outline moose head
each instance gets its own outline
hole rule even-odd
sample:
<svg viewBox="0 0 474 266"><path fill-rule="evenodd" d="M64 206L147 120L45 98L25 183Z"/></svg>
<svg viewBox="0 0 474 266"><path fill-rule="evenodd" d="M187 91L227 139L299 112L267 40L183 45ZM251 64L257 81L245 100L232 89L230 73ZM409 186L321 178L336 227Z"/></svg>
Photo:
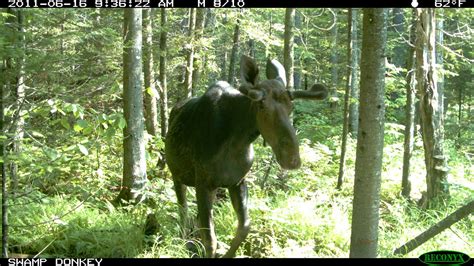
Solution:
<svg viewBox="0 0 474 266"><path fill-rule="evenodd" d="M301 163L299 152L299 144L290 117L293 107L293 100L298 99L302 99L321 100L327 97L328 92L325 86L321 84L315 84L309 91L291 91L286 89L286 72L282 64L275 60L268 60L266 67L266 80L260 81L258 79L259 68L253 59L245 55L241 57L241 80L242 84L239 88L240 92L244 94L251 100L253 105L256 110L256 121L258 130L271 147L279 164L286 169L295 169L300 167Z"/></svg>

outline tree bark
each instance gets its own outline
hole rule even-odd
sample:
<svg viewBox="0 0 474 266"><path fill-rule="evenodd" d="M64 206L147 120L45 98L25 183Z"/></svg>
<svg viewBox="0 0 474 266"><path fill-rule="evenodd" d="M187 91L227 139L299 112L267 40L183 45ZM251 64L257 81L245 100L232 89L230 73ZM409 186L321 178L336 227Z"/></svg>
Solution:
<svg viewBox="0 0 474 266"><path fill-rule="evenodd" d="M142 13L140 9L124 9L124 44L123 63L124 67L123 76L124 81L123 86L124 116L127 124L123 131L124 136L123 143L124 149L123 178L121 191L117 199L118 201L123 200L127 201L134 200L140 200L143 196L142 191L147 181L146 170L143 105L143 97L142 90L143 86L142 73Z"/></svg>
<svg viewBox="0 0 474 266"><path fill-rule="evenodd" d="M466 217L470 214L474 212L474 199L467 204L457 210L448 216L419 235L405 244L395 250L394 253L396 255L404 255L408 253L443 231L448 228L455 223Z"/></svg>
<svg viewBox="0 0 474 266"><path fill-rule="evenodd" d="M199 83L201 74L201 70L205 60L204 54L202 52L202 45L200 44L204 33L205 19L205 8L198 8L196 12L195 38L196 42L195 48L194 69L193 67L192 81L193 95L196 95L195 90L199 87Z"/></svg>
<svg viewBox="0 0 474 266"><path fill-rule="evenodd" d="M335 22L331 30L332 40L332 47L330 63L331 61L331 81L330 98L330 102L329 100L330 107L333 111L336 109L338 101L337 98L337 90L339 78L338 75L338 59L339 61L337 50L338 52L338 25L337 21L338 11L334 9L335 17L334 15Z"/></svg>
<svg viewBox="0 0 474 266"><path fill-rule="evenodd" d="M160 9L161 15L161 22L160 45L160 67L159 65L160 71L159 75L160 83L159 89L160 99L160 111L161 129L161 133L162 137L166 137L168 126L168 107L167 84L167 76L166 72L167 54L167 19L166 8Z"/></svg>
<svg viewBox="0 0 474 266"><path fill-rule="evenodd" d="M402 8L393 8L392 12L393 16L392 23L393 23L393 27L392 28L395 32L395 38L399 39L404 35L405 31L405 21L403 12L404 12ZM405 48L402 42L400 40L395 46L393 50L393 64L399 67L403 66L405 62L404 62L406 57L405 54Z"/></svg>
<svg viewBox="0 0 474 266"><path fill-rule="evenodd" d="M422 134L425 156L427 189L426 200L422 205L429 207L432 201L439 196L445 197L449 194L447 183L447 175L448 169L443 146L444 140L443 132L444 122L439 107L439 95L437 85L437 72L435 66L435 22L434 9L417 9L418 22L417 25L417 37L416 42L417 90L420 96L420 109L422 129Z"/></svg>
<svg viewBox="0 0 474 266"><path fill-rule="evenodd" d="M414 10L412 12L412 21L410 30L408 55L406 65L407 72L405 89L406 89L407 100L405 110L405 120L404 143L403 169L402 172L402 194L405 198L409 198L410 194L411 186L409 179L410 171L410 160L412 155L414 139L414 130L415 126L414 122L415 116L415 91L414 74L415 76L414 67L415 46L416 30L416 14Z"/></svg>
<svg viewBox="0 0 474 266"><path fill-rule="evenodd" d="M221 75L220 79L223 80L228 80L227 77L227 65L228 51L224 48L222 49L225 51L223 51L221 67Z"/></svg>
<svg viewBox="0 0 474 266"><path fill-rule="evenodd" d="M444 42L444 32L443 34L444 26L444 9L438 9L438 18L436 22L436 64L438 67L438 79L437 81L439 100L438 102L440 115L444 121L445 114L444 107L445 107L444 92L444 82L443 65L444 61L443 57L444 55L442 46ZM444 131L443 134L444 136Z"/></svg>
<svg viewBox="0 0 474 266"><path fill-rule="evenodd" d="M0 157L2 160L0 163L0 167L2 178L2 257L7 259L8 255L8 199L7 182L7 178L4 161L6 161L5 150L5 146L6 139L0 139ZM4 108L5 100L5 93L8 89L8 79L4 78L8 75L7 72L7 65L6 60L2 60L1 70L0 89L0 129L2 135L6 135L5 130Z"/></svg>
<svg viewBox="0 0 474 266"><path fill-rule="evenodd" d="M294 90L294 53L293 49L294 43L294 34L293 27L294 29L295 8L286 8L285 17L285 21L284 44L284 65L286 72L287 90Z"/></svg>
<svg viewBox="0 0 474 266"><path fill-rule="evenodd" d="M308 79L309 79L308 74L309 56L305 55L302 59L302 64L303 80L304 84L303 88L304 90L308 90L309 88L309 83ZM304 32L302 35L302 41L307 44L308 42L309 30L310 32L309 23L309 18L305 17L304 16L302 21L304 25Z"/></svg>
<svg viewBox="0 0 474 266"><path fill-rule="evenodd" d="M300 58L300 54L295 53L295 63L294 80L294 84L295 90L299 90L301 89L301 85L302 69ZM298 33L295 37L295 42L296 46L301 48L303 41L301 34L302 25L301 10L298 11L300 12L296 12L295 17L295 28Z"/></svg>
<svg viewBox="0 0 474 266"><path fill-rule="evenodd" d="M339 169L338 179L336 189L341 189L344 177L345 163L345 157L347 145L347 139L349 123L349 103L350 99L349 97L353 81L352 78L354 69L352 69L354 58L354 52L353 47L354 39L351 37L354 32L353 15L353 8L349 8L348 13L348 31L347 54L348 65L347 72L347 80L344 99L343 124L343 128L341 146L341 151Z"/></svg>
<svg viewBox="0 0 474 266"><path fill-rule="evenodd" d="M384 9L363 9L363 32L361 66L360 111L360 122L358 136L356 157L354 191L351 237L350 258L366 257L377 257L379 211L381 176L381 170L383 154L384 132L384 83L385 67L384 62L386 38L386 13Z"/></svg>
<svg viewBox="0 0 474 266"><path fill-rule="evenodd" d="M184 89L186 94L186 98L191 98L193 95L192 84L194 83L192 82L194 63L194 47L195 37L196 15L196 8L191 8L189 14L188 40L189 42L187 45L186 63L186 67L184 85Z"/></svg>
<svg viewBox="0 0 474 266"><path fill-rule="evenodd" d="M9 234L8 211L8 202L7 175L6 170L7 154L6 150L9 140L7 137L7 123L5 117L5 109L7 105L7 95L16 87L14 75L13 59L9 47L15 47L17 34L15 27L17 20L16 13L14 9L9 8L5 11L11 15L5 20L4 30L7 36L2 48L7 52L3 55L0 73L0 128L1 134L5 138L0 139L0 168L2 179L2 235L2 258L8 258L8 240Z"/></svg>
<svg viewBox="0 0 474 266"><path fill-rule="evenodd" d="M25 65L26 61L25 57L26 47L26 42L24 26L24 12L20 9L9 9L11 13L14 17L12 17L12 46L18 49L18 55L16 59L16 65L14 66L15 78L11 81L16 80L16 84L12 84L11 93L13 96L13 107L14 113L11 120L12 125L11 130L11 143L10 152L14 155L18 155L21 150L21 143L23 139L25 122L24 119L23 105L25 100L25 91L26 87L25 82ZM18 167L15 161L10 161L9 165L11 184L11 192L14 199L18 188Z"/></svg>
<svg viewBox="0 0 474 266"><path fill-rule="evenodd" d="M461 147L462 126L462 114L463 110L462 107L464 100L464 95L463 91L464 89L461 85L458 89L458 108L457 112L458 128L457 132L456 145L458 148Z"/></svg>
<svg viewBox="0 0 474 266"><path fill-rule="evenodd" d="M152 49L153 49L153 31L152 26L153 22L152 15L152 9L143 9L143 27L144 33L143 40L144 44L143 57L144 82L145 86L145 119L147 132L151 135L156 136L158 133L158 123L157 119L158 115L157 106L157 101L158 93L155 87L154 72L154 61Z"/></svg>
<svg viewBox="0 0 474 266"><path fill-rule="evenodd" d="M227 78L227 81L232 85L236 84L235 83L235 65L237 61L237 54L239 49L240 29L240 18L238 18L234 29L233 42L232 50L231 52L229 66L229 70Z"/></svg>
<svg viewBox="0 0 474 266"><path fill-rule="evenodd" d="M220 74L219 76L220 80L224 80L226 81L228 80L227 76L228 72L227 65L228 55L228 51L227 47L222 47L222 60L220 66ZM224 24L227 24L228 22L227 16L228 15L224 14L223 21Z"/></svg>
<svg viewBox="0 0 474 266"><path fill-rule="evenodd" d="M359 23L359 13L358 9L354 8L352 10L352 31L350 36L352 44L352 59L350 63L352 71L351 72L350 97L349 116L349 121L348 130L351 134L353 138L357 138L358 125L359 113L359 74L360 70L359 66L360 62L360 49L358 33Z"/></svg>

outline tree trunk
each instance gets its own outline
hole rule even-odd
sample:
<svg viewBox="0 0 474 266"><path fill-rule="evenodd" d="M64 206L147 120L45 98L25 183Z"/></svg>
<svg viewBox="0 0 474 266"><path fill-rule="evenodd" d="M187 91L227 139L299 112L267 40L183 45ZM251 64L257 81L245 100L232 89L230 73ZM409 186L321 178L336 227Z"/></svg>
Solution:
<svg viewBox="0 0 474 266"><path fill-rule="evenodd" d="M359 75L360 53L358 32L359 22L359 13L358 9L354 8L352 10L352 19L351 26L352 30L350 38L352 43L352 51L351 70L352 68L351 75L350 91L351 97L350 96L349 116L349 122L348 129L351 134L353 138L357 138L358 125L359 111Z"/></svg>
<svg viewBox="0 0 474 266"><path fill-rule="evenodd" d="M123 141L124 151L123 176L122 187L117 200L123 200L127 201L134 200L140 200L143 196L142 191L147 181L146 170L143 107L143 97L142 90L143 86L142 75L142 13L140 9L124 9L124 45L123 62L124 68L123 75L123 87L124 115L126 122L126 126L123 131L124 137Z"/></svg>
<svg viewBox="0 0 474 266"><path fill-rule="evenodd" d="M401 39L400 36L403 36L405 32L405 21L403 12L404 12L402 8L393 8L393 20L392 18L393 27L392 27L395 32L395 38L400 39ZM401 67L404 65L406 56L405 55L405 47L402 41L399 41L395 46L393 50L393 64L397 66L397 67Z"/></svg>
<svg viewBox="0 0 474 266"><path fill-rule="evenodd" d="M444 109L444 82L443 65L444 61L443 56L444 55L442 46L444 42L444 32L443 34L444 26L444 10L439 8L438 12L438 16L436 28L436 62L438 73L438 78L437 82L439 99L438 102L440 115L444 121L445 114ZM443 134L444 136L444 131Z"/></svg>
<svg viewBox="0 0 474 266"><path fill-rule="evenodd" d="M294 43L294 34L293 30L294 26L295 8L286 8L285 17L285 21L284 44L284 65L286 72L287 90L294 90L294 53L293 49Z"/></svg>
<svg viewBox="0 0 474 266"><path fill-rule="evenodd" d="M143 40L144 44L143 59L144 81L145 87L145 116L146 126L147 132L151 135L156 136L158 132L157 109L157 100L158 94L155 87L154 72L154 61L152 49L153 49L153 31L152 26L153 22L152 15L152 9L143 9L143 27L144 33Z"/></svg>
<svg viewBox="0 0 474 266"><path fill-rule="evenodd" d="M463 109L462 108L464 96L463 92L463 88L461 85L458 89L458 110L457 114L458 126L456 143L456 147L460 148L462 144L461 140L462 132L462 113Z"/></svg>
<svg viewBox="0 0 474 266"><path fill-rule="evenodd" d="M363 9L363 32L361 66L360 111L360 122L358 136L356 157L354 191L350 253L350 258L368 258L377 256L380 191L384 136L384 83L385 67L384 62L386 38L386 13L384 9Z"/></svg>
<svg viewBox="0 0 474 266"><path fill-rule="evenodd" d="M444 140L443 131L443 120L438 103L439 97L435 64L435 22L434 9L417 9L418 20L417 25L416 54L416 60L417 72L416 76L417 82L417 90L420 96L420 109L422 129L422 133L425 155L427 189L426 202L421 204L429 207L431 202L438 196L447 196L449 193L447 183L447 174L448 170L443 147Z"/></svg>
<svg viewBox="0 0 474 266"><path fill-rule="evenodd" d="M228 52L226 49L227 48L223 48L224 52L223 50L221 69L221 75L220 79L223 80L228 80L227 77L227 67L226 69L227 64Z"/></svg>
<svg viewBox="0 0 474 266"><path fill-rule="evenodd" d="M330 107L333 111L336 109L338 100L337 95L338 79L339 81L338 72L338 56L337 52L339 47L338 46L338 25L337 21L338 11L334 9L335 17L334 15L335 22L331 30L332 39L332 43L331 60L330 58L331 66L331 80L330 99L329 104L330 102Z"/></svg>
<svg viewBox="0 0 474 266"><path fill-rule="evenodd" d="M192 77L192 81L193 95L196 95L195 91L200 86L198 85L200 80L202 66L204 65L204 56L202 52L202 48L200 44L204 32L205 18L205 13L206 9L202 8L198 8L196 12L195 38L196 42L195 51L194 68Z"/></svg>
<svg viewBox="0 0 474 266"><path fill-rule="evenodd" d="M18 156L21 149L21 143L23 139L24 131L24 112L22 111L25 98L25 62L26 42L24 26L24 15L22 9L16 9L14 10L10 9L12 13L14 21L12 21L15 26L11 29L14 32L12 42L14 47L16 47L19 51L14 72L16 72L16 84L12 85L11 92L14 101L13 106L14 113L12 118L11 139L12 137L11 154ZM16 191L18 190L18 175L17 177L18 167L15 161L10 161L9 165L10 171L10 177L12 186L11 190L13 198L15 198Z"/></svg>
<svg viewBox="0 0 474 266"><path fill-rule="evenodd" d="M1 48L8 52L3 54L2 63L0 71L0 127L1 135L5 137L0 140L0 167L2 179L2 258L8 258L8 238L9 234L8 211L8 207L7 170L7 166L5 162L7 162L7 153L6 149L9 142L7 128L7 123L5 117L5 109L7 106L7 97L17 86L15 77L15 73L13 65L12 52L10 49L16 47L17 35L16 25L18 22L15 9L8 8L6 11L11 15L7 17L5 21L4 30L7 36L5 42L2 43L3 47Z"/></svg>
<svg viewBox="0 0 474 266"><path fill-rule="evenodd" d="M302 67L301 65L300 58L300 54L296 54L296 51L295 54L295 63L294 80L294 84L295 90L300 90L301 88ZM303 45L303 40L301 35L300 33L302 29L302 25L301 10L298 12L296 12L295 17L295 28L299 34L295 36L295 44L301 49L302 43Z"/></svg>
<svg viewBox="0 0 474 266"><path fill-rule="evenodd" d="M412 19L409 40L409 49L406 65L407 72L406 81L406 91L407 99L405 111L405 120L404 143L403 169L402 174L402 194L405 198L409 198L410 195L411 185L409 181L410 169L410 160L412 155L414 139L414 131L415 123L414 125L415 113L415 101L416 97L415 93L414 64L415 47L416 29L416 14L414 10L412 12Z"/></svg>
<svg viewBox="0 0 474 266"><path fill-rule="evenodd" d="M5 146L6 139L0 139L0 159L1 157L0 167L2 178L2 257L7 259L8 255L8 206L7 183L7 179L5 166L4 162L6 161L5 150ZM5 128L4 110L5 98L5 93L8 89L8 79L5 78L8 74L6 70L7 68L6 60L2 60L1 70L0 87L0 129L2 135L6 135Z"/></svg>
<svg viewBox="0 0 474 266"><path fill-rule="evenodd" d="M160 83L159 94L160 92L160 109L161 129L161 133L162 137L166 137L168 126L168 107L167 84L166 66L167 60L167 23L166 8L160 9L161 15L161 22L160 45L160 71L159 75Z"/></svg>
<svg viewBox="0 0 474 266"><path fill-rule="evenodd" d="M239 48L240 28L240 19L238 19L234 29L233 42L233 44L230 59L229 68L229 72L227 77L227 81L232 85L236 84L235 83L235 65L237 61L237 55Z"/></svg>
<svg viewBox="0 0 474 266"><path fill-rule="evenodd" d="M344 99L343 124L343 129L341 145L341 151L339 169L338 179L336 189L341 189L344 177L345 161L345 157L347 145L347 140L349 121L349 103L350 99L349 96L352 84L352 74L353 70L352 68L353 64L352 63L354 59L353 57L354 55L353 44L354 40L351 35L354 33L353 14L353 8L349 8L348 13L348 31L347 54L348 65L347 72L347 80Z"/></svg>
<svg viewBox="0 0 474 266"><path fill-rule="evenodd" d="M303 78L304 84L303 88L304 90L308 90L309 88L309 79L308 74L310 71L308 70L309 64L309 56L305 55L302 59L303 60L302 65ZM308 42L308 38L310 30L309 25L309 18L305 17L303 17L303 22L305 26L304 29L304 33L302 36L302 41L307 44Z"/></svg>
<svg viewBox="0 0 474 266"><path fill-rule="evenodd" d="M219 76L220 80L228 81L227 74L228 70L227 67L228 51L227 47L223 46L221 50L222 50L222 58L220 66L220 72ZM228 22L227 16L225 13L223 19L223 24L227 24Z"/></svg>
<svg viewBox="0 0 474 266"><path fill-rule="evenodd" d="M196 8L191 8L189 14L188 40L189 42L187 45L186 63L186 67L184 85L184 90L186 94L186 98L190 98L193 96L192 83L193 72L194 62L194 45L195 37L196 15Z"/></svg>
<svg viewBox="0 0 474 266"><path fill-rule="evenodd" d="M394 253L396 255L404 255L408 253L424 243L444 230L448 228L455 223L466 217L470 214L474 212L474 200L468 203L451 214L447 217L431 227L416 237L400 247L395 250Z"/></svg>

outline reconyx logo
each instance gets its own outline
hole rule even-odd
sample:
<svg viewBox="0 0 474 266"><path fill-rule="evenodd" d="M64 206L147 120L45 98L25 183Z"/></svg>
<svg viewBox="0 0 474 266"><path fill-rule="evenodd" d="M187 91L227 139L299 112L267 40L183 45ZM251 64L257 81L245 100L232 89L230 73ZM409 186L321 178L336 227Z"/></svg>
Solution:
<svg viewBox="0 0 474 266"><path fill-rule="evenodd" d="M442 250L438 251L434 251L422 254L419 258L419 260L426 264L431 265L461 265L469 261L470 257L466 254L460 252L454 251L445 250Z"/></svg>

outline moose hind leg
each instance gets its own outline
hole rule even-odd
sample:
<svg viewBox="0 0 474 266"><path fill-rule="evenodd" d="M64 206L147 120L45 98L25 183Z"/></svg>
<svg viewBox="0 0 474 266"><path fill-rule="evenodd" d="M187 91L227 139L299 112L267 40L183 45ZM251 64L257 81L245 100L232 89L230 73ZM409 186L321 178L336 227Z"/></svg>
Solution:
<svg viewBox="0 0 474 266"><path fill-rule="evenodd" d="M197 199L198 211L199 230L201 235L202 241L206 251L206 257L214 258L216 254L217 245L217 241L216 236L214 231L214 227L212 210L212 206L214 199L216 190L209 190L208 188L196 186L196 195Z"/></svg>
<svg viewBox="0 0 474 266"><path fill-rule="evenodd" d="M174 180L174 187L177 198L179 211L180 223L181 228L181 232L184 238L187 237L187 233L191 228L191 224L189 220L188 213L188 209L187 202L186 198L187 186L178 181Z"/></svg>
<svg viewBox="0 0 474 266"><path fill-rule="evenodd" d="M250 225L250 220L248 216L247 204L248 202L248 192L246 183L243 180L241 183L233 187L229 187L229 192L233 207L237 215L238 221L238 225L236 234L233 240L232 240L230 248L224 256L224 258L230 258L235 256L235 253L241 244L245 239L249 233Z"/></svg>

